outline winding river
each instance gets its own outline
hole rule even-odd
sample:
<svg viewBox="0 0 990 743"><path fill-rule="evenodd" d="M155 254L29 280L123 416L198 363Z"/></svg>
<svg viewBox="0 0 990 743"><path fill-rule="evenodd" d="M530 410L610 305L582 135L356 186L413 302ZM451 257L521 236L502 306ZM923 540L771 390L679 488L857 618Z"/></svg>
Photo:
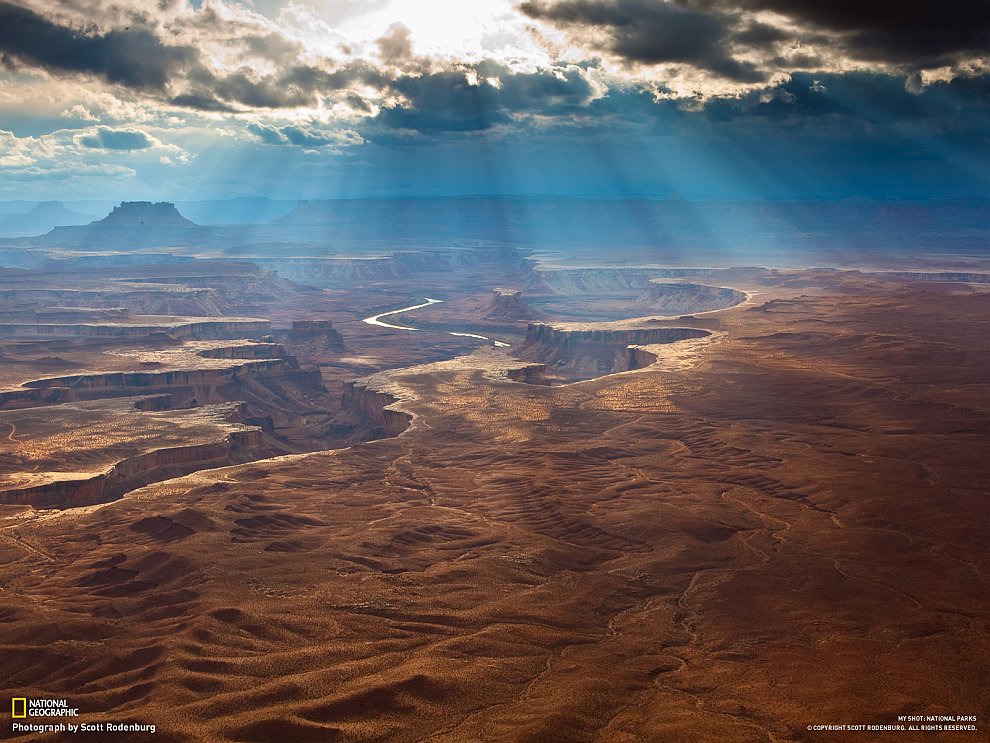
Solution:
<svg viewBox="0 0 990 743"><path fill-rule="evenodd" d="M442 300L434 299L426 297L424 302L407 307L382 313L363 319L365 323L393 329L411 331L418 331L418 328L398 325L382 322L379 318L400 314L432 305L438 303L442 303Z"/></svg>
<svg viewBox="0 0 990 743"><path fill-rule="evenodd" d="M394 324L382 321L381 318L400 314L442 302L442 300L425 297L424 302L371 316L362 320L365 323L391 329L417 332L419 329L414 327ZM461 337L468 337L492 342L497 347L507 347L511 345L482 335L471 333L450 331L449 335Z"/></svg>

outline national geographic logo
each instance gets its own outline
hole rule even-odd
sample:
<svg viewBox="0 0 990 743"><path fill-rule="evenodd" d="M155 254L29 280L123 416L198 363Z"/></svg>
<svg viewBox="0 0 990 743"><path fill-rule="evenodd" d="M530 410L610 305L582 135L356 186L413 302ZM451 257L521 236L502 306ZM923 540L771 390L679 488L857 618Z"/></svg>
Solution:
<svg viewBox="0 0 990 743"><path fill-rule="evenodd" d="M79 717L80 709L70 705L69 700L65 699L14 697L11 701L11 717L10 730L15 734L29 733L40 734L95 734L100 736L99 740L104 740L107 733L143 733L156 734L157 728L156 724L139 723L127 721L99 721L75 722L70 719Z"/></svg>
<svg viewBox="0 0 990 743"><path fill-rule="evenodd" d="M46 717L50 718L57 717L62 718L79 716L79 709L71 706L67 699L40 699L21 697L11 699L11 715L13 719L22 719L38 717Z"/></svg>

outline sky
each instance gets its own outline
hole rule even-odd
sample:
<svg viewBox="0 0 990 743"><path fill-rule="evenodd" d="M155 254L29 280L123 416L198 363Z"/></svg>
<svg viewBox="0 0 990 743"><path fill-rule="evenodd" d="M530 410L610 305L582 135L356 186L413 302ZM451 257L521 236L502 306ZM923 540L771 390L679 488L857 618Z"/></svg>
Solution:
<svg viewBox="0 0 990 743"><path fill-rule="evenodd" d="M112 0L0 0L0 199L145 199L181 201L258 195L282 199L506 194L707 199L923 199L986 198L990 187L990 3L985 0L828 0Z"/></svg>

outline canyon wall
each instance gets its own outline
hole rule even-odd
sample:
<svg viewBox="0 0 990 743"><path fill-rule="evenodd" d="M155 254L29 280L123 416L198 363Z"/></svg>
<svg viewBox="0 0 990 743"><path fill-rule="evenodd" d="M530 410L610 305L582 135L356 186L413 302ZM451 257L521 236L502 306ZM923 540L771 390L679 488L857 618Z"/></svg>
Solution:
<svg viewBox="0 0 990 743"><path fill-rule="evenodd" d="M35 338L65 337L100 338L143 338L153 334L165 332L177 338L228 339L252 333L267 332L270 326L269 321L251 319L229 320L198 320L157 324L93 323L0 323L0 337Z"/></svg>
<svg viewBox="0 0 990 743"><path fill-rule="evenodd" d="M610 328L567 329L541 323L529 323L526 340L515 355L521 359L537 361L545 364L549 373L571 380L628 370L632 361L642 367L645 356L638 359L629 355L629 345L663 344L711 335L708 331L693 328L675 327L629 328L624 329Z"/></svg>
<svg viewBox="0 0 990 743"><path fill-rule="evenodd" d="M551 269L547 268L538 269L537 274L544 285L554 293L566 295L625 293L649 290L652 279L707 276L713 273L713 269L680 269L639 267L617 268L589 267L585 268Z"/></svg>
<svg viewBox="0 0 990 743"><path fill-rule="evenodd" d="M52 405L74 401L79 399L73 390L67 387L47 387L45 388L22 388L0 391L0 409L6 410L47 405Z"/></svg>
<svg viewBox="0 0 990 743"><path fill-rule="evenodd" d="M247 376L282 376L293 366L288 359L263 359L240 365L219 368L183 369L150 372L136 371L68 375L29 381L22 385L27 388L54 388L66 387L75 391L84 400L88 391L108 392L117 390L122 394L132 394L135 389L171 387L214 387ZM92 397L106 397L106 394L97 394Z"/></svg>
<svg viewBox="0 0 990 743"><path fill-rule="evenodd" d="M411 415L395 409L391 406L398 401L394 395L372 389L367 381L359 379L345 382L343 388L342 406L347 409L375 423L381 430L382 437L396 436L406 430L411 420Z"/></svg>
<svg viewBox="0 0 990 743"><path fill-rule="evenodd" d="M639 295L638 299L655 311L667 315L677 315L725 309L739 304L747 299L745 292L726 287L719 287L690 283L671 282L671 283L652 280L643 292Z"/></svg>
<svg viewBox="0 0 990 743"><path fill-rule="evenodd" d="M0 409L7 410L68 402L164 392L171 395L170 406L180 407L228 400L229 396L216 391L229 385L241 386L253 380L270 383L284 382L313 390L323 389L323 380L319 369L311 367L301 368L295 356L287 356L279 344L245 344L201 351L197 355L208 358L237 360L244 359L245 363L225 366L147 371L126 371L92 372L56 376L26 381L18 388L0 391Z"/></svg>
<svg viewBox="0 0 990 743"><path fill-rule="evenodd" d="M239 345L199 351L197 355L204 358L225 359L277 359L286 357L286 349L279 344L271 343L248 343L250 344Z"/></svg>
<svg viewBox="0 0 990 743"><path fill-rule="evenodd" d="M101 503L115 499L130 490L148 483L181 476L201 469L228 465L238 452L263 447L264 439L261 430L256 428L233 431L217 441L158 449L133 456L120 461L105 472L89 478L56 481L28 487L0 491L0 504L30 505L36 508L62 509Z"/></svg>
<svg viewBox="0 0 990 743"><path fill-rule="evenodd" d="M127 308L128 312L140 314L191 316L220 316L224 311L218 294L213 288L190 288L178 286L156 286L150 285L146 288L136 289L112 286L97 290L50 289L10 289L0 291L0 305L7 307L22 306L33 307L56 306L102 309Z"/></svg>
<svg viewBox="0 0 990 743"><path fill-rule="evenodd" d="M627 370L631 370L649 367L657 362L658 358L655 354L639 346L631 345L626 348L626 366Z"/></svg>

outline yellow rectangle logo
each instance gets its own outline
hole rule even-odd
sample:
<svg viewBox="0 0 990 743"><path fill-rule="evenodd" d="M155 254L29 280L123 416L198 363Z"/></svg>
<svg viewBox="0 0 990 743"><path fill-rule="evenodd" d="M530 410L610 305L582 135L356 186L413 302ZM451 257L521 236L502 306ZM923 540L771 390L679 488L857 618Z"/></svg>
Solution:
<svg viewBox="0 0 990 743"><path fill-rule="evenodd" d="M19 719L27 718L26 709L27 711L27 698L12 698L12 718Z"/></svg>

